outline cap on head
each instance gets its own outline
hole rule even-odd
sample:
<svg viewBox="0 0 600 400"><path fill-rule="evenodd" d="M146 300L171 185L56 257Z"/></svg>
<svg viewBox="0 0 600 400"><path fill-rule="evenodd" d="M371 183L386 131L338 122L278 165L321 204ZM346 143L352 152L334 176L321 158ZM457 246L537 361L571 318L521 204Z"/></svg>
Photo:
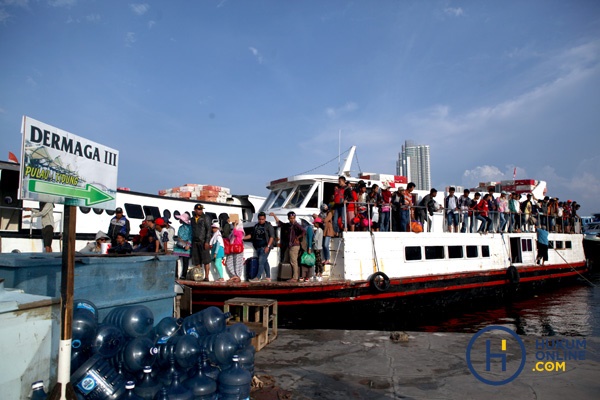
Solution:
<svg viewBox="0 0 600 400"><path fill-rule="evenodd" d="M316 217L314 220L314 223L321 223L323 222L321 218L320 217Z"/></svg>
<svg viewBox="0 0 600 400"><path fill-rule="evenodd" d="M148 221L153 221L155 220L154 216L150 215L147 215L145 220Z"/></svg>
<svg viewBox="0 0 600 400"><path fill-rule="evenodd" d="M215 228L220 229L220 227L219 223L213 223L211 226L211 228Z"/></svg>
<svg viewBox="0 0 600 400"><path fill-rule="evenodd" d="M123 209L121 207L117 207L115 210L115 213L120 214L118 213L123 214Z"/></svg>
<svg viewBox="0 0 600 400"><path fill-rule="evenodd" d="M203 210L204 208L205 207L201 204L200 203L196 204L194 208L197 210Z"/></svg>
<svg viewBox="0 0 600 400"><path fill-rule="evenodd" d="M155 221L156 225L161 226L166 226L165 222L163 218L157 218Z"/></svg>
<svg viewBox="0 0 600 400"><path fill-rule="evenodd" d="M287 215L289 219L289 217L294 217L296 216L295 212L291 211L290 212L289 211Z"/></svg>

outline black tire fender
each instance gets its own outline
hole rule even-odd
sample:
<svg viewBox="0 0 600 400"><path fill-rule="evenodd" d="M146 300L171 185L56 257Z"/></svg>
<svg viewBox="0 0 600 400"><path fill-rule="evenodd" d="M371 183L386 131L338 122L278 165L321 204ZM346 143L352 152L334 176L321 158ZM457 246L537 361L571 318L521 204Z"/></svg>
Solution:
<svg viewBox="0 0 600 400"><path fill-rule="evenodd" d="M376 272L369 277L369 281L370 285L375 291L380 292L384 292L388 290L390 286L390 279L385 273L381 272Z"/></svg>
<svg viewBox="0 0 600 400"><path fill-rule="evenodd" d="M510 265L507 269L506 273L506 277L509 283L514 284L518 284L520 280L520 278L519 273L516 267L512 265Z"/></svg>

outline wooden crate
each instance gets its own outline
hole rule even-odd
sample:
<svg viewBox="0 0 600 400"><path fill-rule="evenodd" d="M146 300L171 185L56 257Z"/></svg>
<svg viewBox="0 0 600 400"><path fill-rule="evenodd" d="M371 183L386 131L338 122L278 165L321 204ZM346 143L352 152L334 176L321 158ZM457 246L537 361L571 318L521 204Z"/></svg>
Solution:
<svg viewBox="0 0 600 400"><path fill-rule="evenodd" d="M243 298L239 297L228 300L224 302L224 312L231 312L232 316L239 315L239 320L234 318L230 319L230 323L242 322L257 334L252 342L258 352L269 343L276 339L277 335L277 301L271 299L249 298Z"/></svg>

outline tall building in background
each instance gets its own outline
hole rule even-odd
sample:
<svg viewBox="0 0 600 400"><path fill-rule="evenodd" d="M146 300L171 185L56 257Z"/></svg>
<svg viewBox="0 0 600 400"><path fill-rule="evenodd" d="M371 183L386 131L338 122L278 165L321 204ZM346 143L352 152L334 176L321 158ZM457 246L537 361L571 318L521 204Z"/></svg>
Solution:
<svg viewBox="0 0 600 400"><path fill-rule="evenodd" d="M418 190L431 190L430 161L430 149L429 145L417 145L412 141L407 140L403 146L397 162L397 174L400 175L406 176L409 182L414 182Z"/></svg>

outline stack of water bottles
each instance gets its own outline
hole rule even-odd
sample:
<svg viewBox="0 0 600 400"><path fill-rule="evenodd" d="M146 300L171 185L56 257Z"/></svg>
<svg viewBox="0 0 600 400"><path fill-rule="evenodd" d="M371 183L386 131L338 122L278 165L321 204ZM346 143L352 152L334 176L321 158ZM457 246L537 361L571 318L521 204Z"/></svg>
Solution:
<svg viewBox="0 0 600 400"><path fill-rule="evenodd" d="M218 307L210 307L183 319L166 317L154 325L154 318L150 309L142 305L124 306L113 309L99 324L97 308L88 300L76 300L74 304L71 371L71 381L78 396L82 399L123 399L170 400L249 399L254 366L255 347L250 344L255 334L243 324L225 325L231 313L223 313Z"/></svg>

